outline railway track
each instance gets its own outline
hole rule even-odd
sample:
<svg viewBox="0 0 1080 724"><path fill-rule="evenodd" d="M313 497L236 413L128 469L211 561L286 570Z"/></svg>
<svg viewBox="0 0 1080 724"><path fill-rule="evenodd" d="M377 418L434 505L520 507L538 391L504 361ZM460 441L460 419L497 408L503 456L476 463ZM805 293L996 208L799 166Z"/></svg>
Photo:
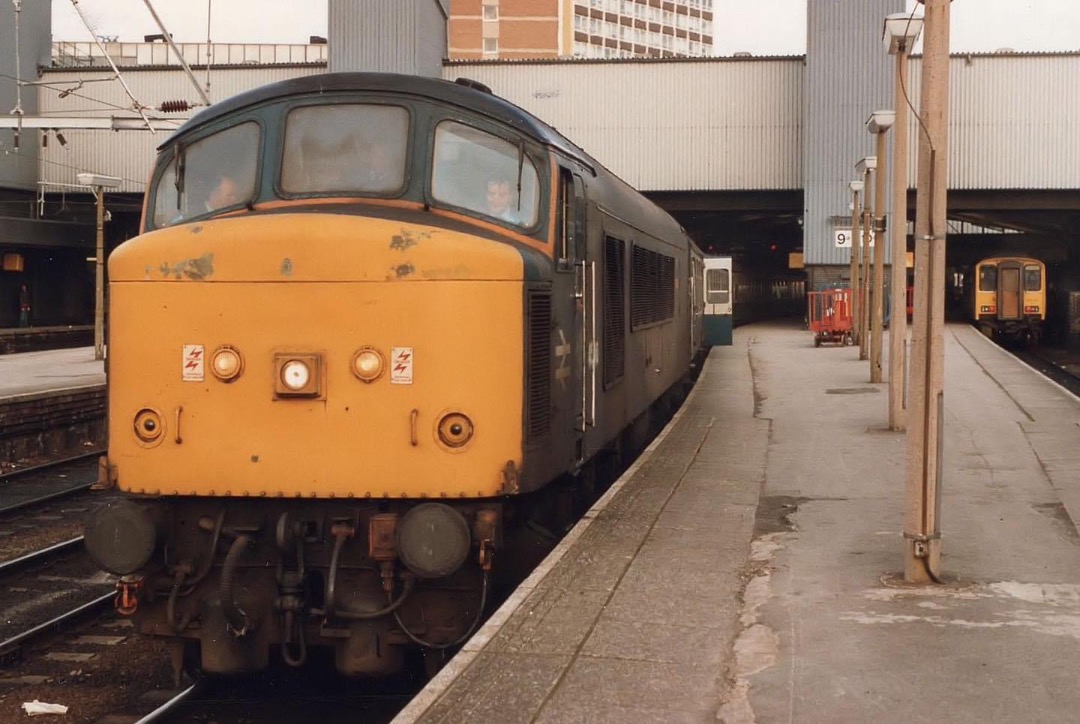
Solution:
<svg viewBox="0 0 1080 724"><path fill-rule="evenodd" d="M90 500L89 491L97 476L97 453L90 453L6 475L0 478L0 561L10 561L73 539L81 534L85 515L93 506L112 499L113 494L103 493Z"/></svg>
<svg viewBox="0 0 1080 724"><path fill-rule="evenodd" d="M100 573L83 552L81 536L0 564L0 609L4 614L0 627L0 663L6 663L17 657L25 645L57 632L92 615L109 609L114 593L114 584L108 576Z"/></svg>
<svg viewBox="0 0 1080 724"><path fill-rule="evenodd" d="M1073 394L1080 397L1080 353L1050 348L1038 348L1030 350L1011 350L1019 359L1060 385Z"/></svg>

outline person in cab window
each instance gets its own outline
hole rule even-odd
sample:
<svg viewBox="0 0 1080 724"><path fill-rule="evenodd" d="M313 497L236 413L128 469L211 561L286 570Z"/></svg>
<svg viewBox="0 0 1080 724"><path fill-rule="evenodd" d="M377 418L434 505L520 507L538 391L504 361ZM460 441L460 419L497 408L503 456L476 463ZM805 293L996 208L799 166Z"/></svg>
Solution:
<svg viewBox="0 0 1080 724"><path fill-rule="evenodd" d="M241 201L240 194L236 182L230 177L226 175L221 177L214 189L211 191L206 201L206 210L210 212L235 205Z"/></svg>
<svg viewBox="0 0 1080 724"><path fill-rule="evenodd" d="M494 179L487 182L487 207L485 213L495 218L517 225L521 225L521 218L513 204L514 196L510 181L506 179Z"/></svg>

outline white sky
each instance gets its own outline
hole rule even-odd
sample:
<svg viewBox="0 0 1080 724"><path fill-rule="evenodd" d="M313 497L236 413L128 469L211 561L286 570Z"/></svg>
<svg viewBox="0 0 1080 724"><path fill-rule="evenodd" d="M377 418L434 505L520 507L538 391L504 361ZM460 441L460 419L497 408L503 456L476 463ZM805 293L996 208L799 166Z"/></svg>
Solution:
<svg viewBox="0 0 1080 724"><path fill-rule="evenodd" d="M212 7L211 38L216 42L306 43L310 35L327 35L327 0L154 0L154 7L177 42L202 42L206 40L207 6ZM1019 51L1080 50L1080 0L955 0L951 6L952 52L992 51L1006 46ZM725 55L744 50L759 55L805 54L806 47L806 3L829 0L714 0L714 32L716 53ZM123 41L141 41L144 35L159 32L143 0L79 0L79 5L98 34L116 36ZM81 41L91 39L69 0L53 0L53 40ZM908 0L909 9L915 0Z"/></svg>

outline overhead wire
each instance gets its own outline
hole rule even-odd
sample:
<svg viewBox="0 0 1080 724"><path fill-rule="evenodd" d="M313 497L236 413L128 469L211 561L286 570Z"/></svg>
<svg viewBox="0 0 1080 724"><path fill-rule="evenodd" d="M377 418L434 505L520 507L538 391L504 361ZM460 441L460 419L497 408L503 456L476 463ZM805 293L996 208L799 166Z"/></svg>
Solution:
<svg viewBox="0 0 1080 724"><path fill-rule="evenodd" d="M123 106L82 94L75 91L57 87L61 82L54 83L36 83L36 86L61 92L71 96L98 103L113 109L130 112L132 108ZM29 82L16 76L0 72L0 77L10 79L22 84L29 84Z"/></svg>

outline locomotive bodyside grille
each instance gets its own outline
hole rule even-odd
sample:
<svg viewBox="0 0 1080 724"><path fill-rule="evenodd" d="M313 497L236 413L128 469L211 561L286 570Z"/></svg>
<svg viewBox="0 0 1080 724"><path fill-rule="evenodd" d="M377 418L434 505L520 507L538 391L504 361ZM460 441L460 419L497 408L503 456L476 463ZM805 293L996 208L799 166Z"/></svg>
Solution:
<svg viewBox="0 0 1080 724"><path fill-rule="evenodd" d="M674 258L635 245L632 252L631 289L631 324L634 329L674 318Z"/></svg>
<svg viewBox="0 0 1080 724"><path fill-rule="evenodd" d="M603 380L605 387L610 385L622 378L625 370L625 307L624 294L625 262L624 241L608 236L605 240L604 284L603 295L604 304L603 331Z"/></svg>
<svg viewBox="0 0 1080 724"><path fill-rule="evenodd" d="M545 436L550 432L551 402L550 398L551 380L551 336L552 306L550 293L533 291L528 297L527 397L526 428L528 441L533 441Z"/></svg>

